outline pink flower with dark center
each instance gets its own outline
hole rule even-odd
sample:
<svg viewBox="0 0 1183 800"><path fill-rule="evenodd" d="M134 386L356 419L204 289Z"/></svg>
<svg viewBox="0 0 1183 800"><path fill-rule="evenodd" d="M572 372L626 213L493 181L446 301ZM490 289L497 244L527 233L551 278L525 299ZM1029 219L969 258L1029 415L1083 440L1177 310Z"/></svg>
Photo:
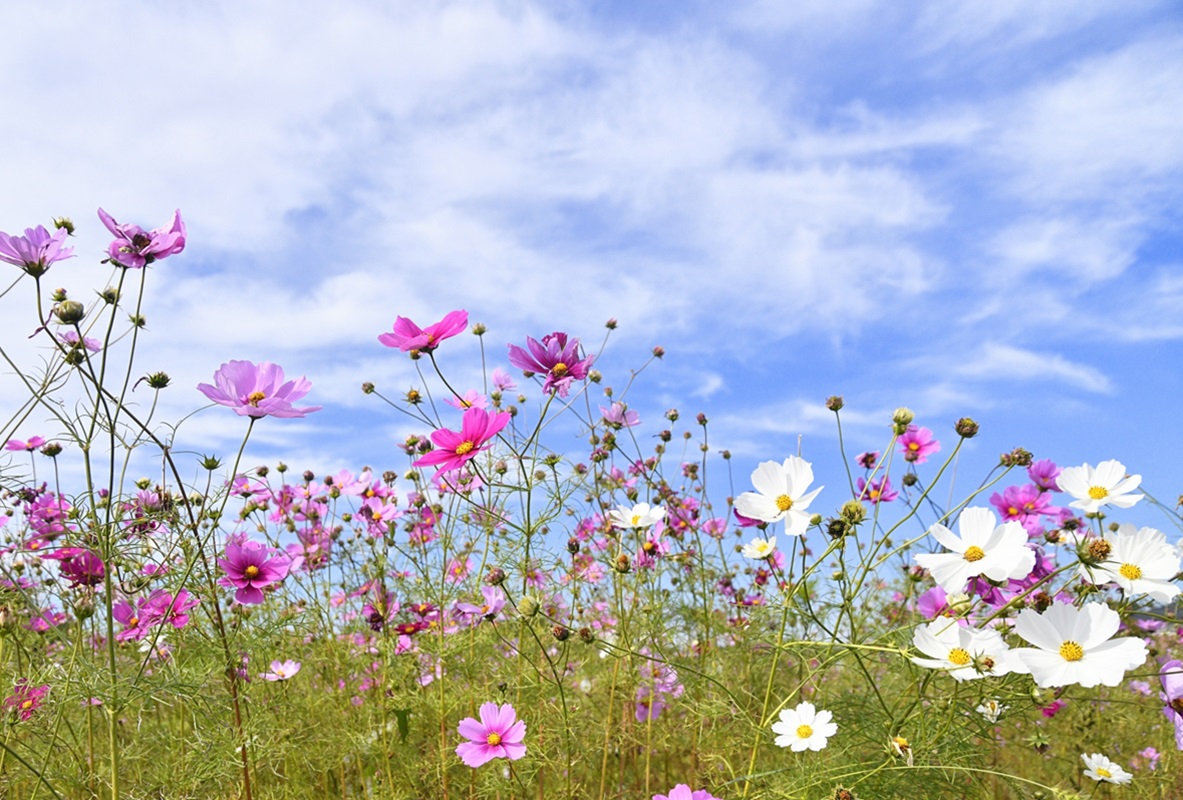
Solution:
<svg viewBox="0 0 1183 800"><path fill-rule="evenodd" d="M19 721L27 721L42 704L42 700L49 690L49 685L32 686L27 679L21 678L14 686L13 694L6 698L4 702L5 706L13 709L18 716Z"/></svg>
<svg viewBox="0 0 1183 800"><path fill-rule="evenodd" d="M865 469L869 470L874 469L880 455L879 451L870 451L861 453L856 459L856 462Z"/></svg>
<svg viewBox="0 0 1183 800"><path fill-rule="evenodd" d="M232 541L227 544L224 559L218 559L217 563L226 574L218 581L221 585L235 588L235 600L244 605L261 604L264 599L263 589L283 581L292 569L297 567L302 560L298 555L294 560L286 554L274 551L268 545L248 540L240 543Z"/></svg>
<svg viewBox="0 0 1183 800"><path fill-rule="evenodd" d="M908 426L904 434L899 439L902 455L906 461L918 464L926 463L928 456L940 451L941 447L940 442L933 438L932 430L914 425Z"/></svg>
<svg viewBox="0 0 1183 800"><path fill-rule="evenodd" d="M14 439L8 440L5 445L5 449L11 451L26 451L31 452L44 445L46 440L39 436L33 436L27 442Z"/></svg>
<svg viewBox="0 0 1183 800"><path fill-rule="evenodd" d="M1042 490L1060 492L1056 479L1060 473L1060 469L1051 459L1044 459L1035 462L1028 467L1027 472L1031 481Z"/></svg>
<svg viewBox="0 0 1183 800"><path fill-rule="evenodd" d="M73 248L62 247L69 232L64 228L60 228L51 236L43 225L25 230L25 237L15 236L0 232L0 260L22 268L27 273L35 278L43 275L52 263L72 257Z"/></svg>
<svg viewBox="0 0 1183 800"><path fill-rule="evenodd" d="M109 258L114 263L125 268L138 269L170 255L179 253L185 248L186 232L179 210L175 211L171 223L147 232L135 224L119 224L100 207L98 214L102 222L116 238L108 247Z"/></svg>
<svg viewBox="0 0 1183 800"><path fill-rule="evenodd" d="M103 582L105 571L103 562L98 555L88 549L73 547L66 547L43 555L44 558L60 560L60 575L70 581L70 588L76 588L82 586L94 586Z"/></svg>
<svg viewBox="0 0 1183 800"><path fill-rule="evenodd" d="M515 709L509 704L499 705L492 702L483 703L479 710L480 720L469 717L459 722L458 733L470 741L460 743L455 752L467 766L476 768L496 758L519 759L525 756L526 747L523 743L526 727L525 721L517 720Z"/></svg>
<svg viewBox="0 0 1183 800"><path fill-rule="evenodd" d="M491 414L481 408L468 408L463 415L461 431L455 432L448 429L440 429L430 434L436 448L414 462L414 466L437 466L439 472L457 469L472 459L479 453L488 448L486 444L506 426L511 418L508 412L498 412Z"/></svg>
<svg viewBox="0 0 1183 800"><path fill-rule="evenodd" d="M567 397L572 380L585 380L595 356L579 357L580 342L577 338L569 338L565 332L555 332L543 337L541 342L527 336L527 350L515 345L510 345L508 358L511 364L529 374L541 374L546 376L543 392L556 392L561 397Z"/></svg>
<svg viewBox="0 0 1183 800"><path fill-rule="evenodd" d="M618 428L623 428L632 427L638 425L640 421L638 412L628 409L626 405L622 402L614 402L609 408L600 407L603 420L609 427Z"/></svg>
<svg viewBox="0 0 1183 800"><path fill-rule="evenodd" d="M466 310L458 310L448 313L441 321L421 329L410 319L400 316L396 318L392 332L378 335L378 340L386 346L399 349L405 352L415 351L429 353L435 349L442 340L456 336L467 328L468 315Z"/></svg>
<svg viewBox="0 0 1183 800"><path fill-rule="evenodd" d="M222 365L214 374L215 386L202 383L197 387L206 397L215 403L232 408L237 414L254 418L269 416L284 418L301 418L310 413L321 410L320 406L296 408L291 403L304 397L311 388L311 383L304 377L284 382L285 375L282 368L269 362L254 363L249 361L233 360Z"/></svg>

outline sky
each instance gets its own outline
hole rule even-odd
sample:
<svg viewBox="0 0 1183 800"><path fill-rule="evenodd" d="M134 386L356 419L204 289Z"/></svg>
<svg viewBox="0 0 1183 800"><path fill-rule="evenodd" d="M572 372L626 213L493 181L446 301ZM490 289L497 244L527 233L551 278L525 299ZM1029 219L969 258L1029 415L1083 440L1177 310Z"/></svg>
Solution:
<svg viewBox="0 0 1183 800"><path fill-rule="evenodd" d="M971 415L983 430L967 447L958 480L974 483L1015 445L1067 465L1117 458L1168 506L1183 490L1183 211L1183 8L1175 0L897 3L893 0L605 2L214 2L74 2L2 4L0 26L11 34L0 51L0 89L9 109L0 132L0 230L14 233L64 214L76 221L75 259L55 265L45 281L87 298L110 279L98 206L120 221L158 227L179 207L189 230L186 251L148 269L139 367L172 375L156 419L178 420L206 405L194 387L230 358L275 362L314 385L306 401L326 408L304 420L269 420L255 428L246 463L286 462L297 469L405 468L397 443L419 427L359 389L368 380L393 399L422 383L407 357L376 342L400 314L425 325L460 307L484 325L487 366L506 366L505 345L563 329L598 351L609 317L619 321L597 365L618 393L657 344L667 353L638 377L626 397L653 437L667 408L709 415L712 446L733 452L734 491L745 491L751 467L798 451L816 463L819 483L845 483L827 396L841 394L848 454L885 446L892 409L907 405L951 447L955 419ZM175 434L177 452L233 454L245 422L216 407L189 416ZM6 352L34 367L45 354L26 340L37 324L27 284L5 296L0 332ZM479 387L480 343L467 335L439 350L446 370L464 388ZM14 434L55 433L32 418ZM14 398L20 387L6 368L0 390Z"/></svg>

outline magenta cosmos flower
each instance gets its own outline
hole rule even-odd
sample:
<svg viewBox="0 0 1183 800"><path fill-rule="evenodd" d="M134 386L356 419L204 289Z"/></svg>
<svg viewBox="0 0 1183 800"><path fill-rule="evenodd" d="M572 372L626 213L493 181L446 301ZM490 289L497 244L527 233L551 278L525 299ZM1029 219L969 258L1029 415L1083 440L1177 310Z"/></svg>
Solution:
<svg viewBox="0 0 1183 800"><path fill-rule="evenodd" d="M283 368L269 362L254 363L247 361L234 360L223 364L214 374L215 386L200 383L197 388L211 401L234 409L237 414L254 418L269 416L284 418L299 418L313 412L321 410L321 406L296 408L291 403L304 397L311 388L311 384L305 377L285 382Z"/></svg>
<svg viewBox="0 0 1183 800"><path fill-rule="evenodd" d="M283 581L292 569L298 567L302 560L299 556L293 558L283 553L274 551L266 545L255 541L248 540L240 542L231 541L227 545L224 559L218 559L218 564L226 574L218 581L221 585L235 588L235 600L244 605L261 604L264 599L263 589Z"/></svg>
<svg viewBox="0 0 1183 800"><path fill-rule="evenodd" d="M1183 661L1177 660L1168 661L1162 665L1160 676L1163 691L1160 697L1164 703L1163 713L1173 725L1177 747L1183 752Z"/></svg>
<svg viewBox="0 0 1183 800"><path fill-rule="evenodd" d="M542 338L541 342L527 336L527 349L510 344L508 358L511 364L527 373L544 374L546 378L543 388L543 392L557 392L562 397L567 397L571 381L586 378L595 356L590 356L580 359L579 354L580 343L577 338L569 338L565 332L554 332Z"/></svg>
<svg viewBox="0 0 1183 800"><path fill-rule="evenodd" d="M517 720L514 708L509 704L499 705L493 702L483 703L479 712L480 720L469 717L459 723L458 732L470 741L459 744L455 752L467 766L476 768L495 758L520 759L526 754L526 747L522 742L526 729L526 722Z"/></svg>
<svg viewBox="0 0 1183 800"><path fill-rule="evenodd" d="M440 321L421 329L411 320L402 316L397 317L391 333L380 334L377 339L384 345L406 351L432 352L442 340L453 337L464 331L467 326L468 316L466 310L457 310L449 313Z"/></svg>
<svg viewBox="0 0 1183 800"><path fill-rule="evenodd" d="M691 790L689 786L685 784L679 784L667 795L661 794L657 794L653 796L652 800L720 800L705 790Z"/></svg>
<svg viewBox="0 0 1183 800"><path fill-rule="evenodd" d="M940 451L941 447L939 442L934 438L930 429L913 425L909 425L904 433L899 439L902 455L906 461L921 464L926 462L929 455Z"/></svg>
<svg viewBox="0 0 1183 800"><path fill-rule="evenodd" d="M126 268L139 269L155 261L180 252L184 249L186 241L186 230L179 210L175 211L171 223L150 231L145 231L136 224L119 224L102 209L98 208L98 217L116 239L108 245L108 255L111 261L118 265Z"/></svg>
<svg viewBox="0 0 1183 800"><path fill-rule="evenodd" d="M61 228L51 235L44 226L26 229L24 237L14 236L0 232L0 260L22 268L28 274L36 278L45 273L51 264L72 257L73 248L66 248L62 246L68 234L66 228Z"/></svg>
<svg viewBox="0 0 1183 800"><path fill-rule="evenodd" d="M49 690L49 685L32 686L27 679L22 678L14 685L13 694L6 698L4 702L5 706L13 709L20 721L26 721L32 717L37 708L41 706L43 698Z"/></svg>
<svg viewBox="0 0 1183 800"><path fill-rule="evenodd" d="M438 466L438 473L458 469L488 447L483 446L505 427L510 418L510 414L506 412L489 413L483 409L473 407L465 411L460 432L455 432L448 429L441 429L430 434L436 448L414 462L414 466Z"/></svg>
<svg viewBox="0 0 1183 800"><path fill-rule="evenodd" d="M5 445L5 449L11 451L27 451L31 452L44 445L46 440L39 436L33 436L27 442L14 439L8 440Z"/></svg>

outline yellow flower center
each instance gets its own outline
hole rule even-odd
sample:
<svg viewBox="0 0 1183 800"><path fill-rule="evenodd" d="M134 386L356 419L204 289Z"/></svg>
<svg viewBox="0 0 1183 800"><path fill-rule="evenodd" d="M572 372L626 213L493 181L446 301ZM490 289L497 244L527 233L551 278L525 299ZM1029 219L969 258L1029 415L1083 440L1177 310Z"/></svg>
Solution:
<svg viewBox="0 0 1183 800"><path fill-rule="evenodd" d="M635 527L640 527L641 515L637 514L633 514L631 518L631 525Z"/></svg>
<svg viewBox="0 0 1183 800"><path fill-rule="evenodd" d="M551 372L552 375L559 377L566 375L569 370L569 366L562 362L558 362L552 367Z"/></svg>
<svg viewBox="0 0 1183 800"><path fill-rule="evenodd" d="M975 545L973 545L966 549L963 555L967 562L975 562L985 557L985 553L983 549Z"/></svg>
<svg viewBox="0 0 1183 800"><path fill-rule="evenodd" d="M456 455L464 455L470 452L474 449L475 445L472 441L464 441L455 448Z"/></svg>
<svg viewBox="0 0 1183 800"><path fill-rule="evenodd" d="M1102 767L1098 767L1094 770L1096 774L1104 778L1112 778L1112 772Z"/></svg>
<svg viewBox="0 0 1183 800"><path fill-rule="evenodd" d="M501 740L501 735L495 732L493 732L488 734L486 739L487 743L491 746L496 746L500 744Z"/></svg>
<svg viewBox="0 0 1183 800"><path fill-rule="evenodd" d="M1119 574L1129 580L1137 580L1141 578L1143 574L1142 570L1136 565L1128 563L1123 563L1119 570Z"/></svg>
<svg viewBox="0 0 1183 800"><path fill-rule="evenodd" d="M257 566L253 565L248 565L244 570L244 574L249 578L253 578L259 575L260 570Z"/></svg>
<svg viewBox="0 0 1183 800"><path fill-rule="evenodd" d="M972 659L969 653L965 650L961 648L954 648L949 652L948 659L950 662L958 666L964 666L970 663Z"/></svg>
<svg viewBox="0 0 1183 800"><path fill-rule="evenodd" d="M811 726L802 724L797 728L796 733L797 737L803 739L807 739L811 737L814 731Z"/></svg>
<svg viewBox="0 0 1183 800"><path fill-rule="evenodd" d="M915 442L909 442L907 446L910 451L914 452L920 450L920 445Z"/></svg>
<svg viewBox="0 0 1183 800"><path fill-rule="evenodd" d="M1061 657L1070 662L1080 661L1083 658L1084 652L1080 644L1074 641L1066 640L1061 645L1059 649L1059 653Z"/></svg>
<svg viewBox="0 0 1183 800"><path fill-rule="evenodd" d="M878 500L881 494L880 490L872 489L869 494L869 498L873 501Z"/></svg>
<svg viewBox="0 0 1183 800"><path fill-rule="evenodd" d="M1109 493L1106 488L1099 486L1091 486L1088 491L1088 494L1091 499L1098 500L1106 498Z"/></svg>
<svg viewBox="0 0 1183 800"><path fill-rule="evenodd" d="M784 494L777 497L775 502L778 510L782 512L790 510L793 505L793 499L786 494Z"/></svg>
<svg viewBox="0 0 1183 800"><path fill-rule="evenodd" d="M21 708L26 710L32 708L35 702L32 699L28 699L21 703Z"/></svg>
<svg viewBox="0 0 1183 800"><path fill-rule="evenodd" d="M1014 506L1010 506L1008 509L1008 516L1015 516L1019 515L1018 509Z"/></svg>
<svg viewBox="0 0 1183 800"><path fill-rule="evenodd" d="M372 510L372 520L376 522L382 520L381 513L378 509Z"/></svg>
<svg viewBox="0 0 1183 800"><path fill-rule="evenodd" d="M247 397L248 404L254 407L258 407L259 402L265 399L266 395L260 391L251 392Z"/></svg>
<svg viewBox="0 0 1183 800"><path fill-rule="evenodd" d="M134 627L138 625L139 619L137 616L132 616L128 622L129 627Z"/></svg>

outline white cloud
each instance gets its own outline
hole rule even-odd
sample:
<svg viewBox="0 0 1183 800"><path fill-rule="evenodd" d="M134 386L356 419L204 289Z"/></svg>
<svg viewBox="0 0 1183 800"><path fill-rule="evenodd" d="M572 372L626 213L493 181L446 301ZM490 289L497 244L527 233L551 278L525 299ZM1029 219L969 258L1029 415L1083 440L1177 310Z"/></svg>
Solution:
<svg viewBox="0 0 1183 800"><path fill-rule="evenodd" d="M1018 381L1060 382L1088 392L1107 393L1112 391L1111 381L1099 370L1090 366L1073 362L1057 354L1041 353L995 342L987 342L976 352L967 355L949 368L952 373L962 378L983 380L987 379L1004 383Z"/></svg>

